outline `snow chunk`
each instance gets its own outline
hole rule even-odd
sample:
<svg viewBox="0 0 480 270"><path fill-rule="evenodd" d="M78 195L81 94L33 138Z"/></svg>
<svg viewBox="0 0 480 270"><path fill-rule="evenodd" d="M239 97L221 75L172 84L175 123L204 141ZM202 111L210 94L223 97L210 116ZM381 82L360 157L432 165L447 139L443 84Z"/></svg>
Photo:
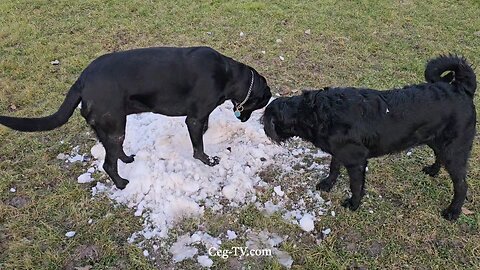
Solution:
<svg viewBox="0 0 480 270"><path fill-rule="evenodd" d="M228 199L231 200L236 197L236 190L235 186L231 185L227 185L229 186L225 186L222 190L223 195Z"/></svg>
<svg viewBox="0 0 480 270"><path fill-rule="evenodd" d="M236 235L235 231L227 230L227 236L228 240L232 240L237 238L237 233Z"/></svg>
<svg viewBox="0 0 480 270"><path fill-rule="evenodd" d="M305 213L307 214L304 214L302 218L301 218L299 222L300 226L304 231L309 232L313 230L314 228L314 218L311 214Z"/></svg>
<svg viewBox="0 0 480 270"><path fill-rule="evenodd" d="M274 191L278 196L282 197L284 195L284 191L282 191L281 186L276 186L275 188L274 186Z"/></svg>
<svg viewBox="0 0 480 270"><path fill-rule="evenodd" d="M210 257L206 255L202 255L197 257L197 260L200 265L204 267L209 268L213 266L213 261L209 258Z"/></svg>
<svg viewBox="0 0 480 270"><path fill-rule="evenodd" d="M85 173L79 176L77 180L78 180L78 183L88 183L94 181L95 179L91 177L91 173L87 172L88 173Z"/></svg>

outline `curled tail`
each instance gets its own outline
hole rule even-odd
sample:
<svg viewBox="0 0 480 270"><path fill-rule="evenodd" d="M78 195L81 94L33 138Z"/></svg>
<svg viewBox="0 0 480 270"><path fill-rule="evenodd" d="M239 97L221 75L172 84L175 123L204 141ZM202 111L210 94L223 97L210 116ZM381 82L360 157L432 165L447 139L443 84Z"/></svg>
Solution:
<svg viewBox="0 0 480 270"><path fill-rule="evenodd" d="M39 131L45 131L52 130L66 123L73 113L75 109L81 101L81 84L78 79L70 89L66 96L65 100L61 105L57 112L49 116L38 118L20 118L16 117L0 116L0 124L6 126L15 130L28 132Z"/></svg>
<svg viewBox="0 0 480 270"><path fill-rule="evenodd" d="M428 61L425 71L425 78L427 82L432 83L441 81L445 82L450 83L455 86L459 89L463 89L467 94L473 97L476 89L476 76L471 66L465 58L453 55L443 55ZM448 72L445 74L443 73Z"/></svg>

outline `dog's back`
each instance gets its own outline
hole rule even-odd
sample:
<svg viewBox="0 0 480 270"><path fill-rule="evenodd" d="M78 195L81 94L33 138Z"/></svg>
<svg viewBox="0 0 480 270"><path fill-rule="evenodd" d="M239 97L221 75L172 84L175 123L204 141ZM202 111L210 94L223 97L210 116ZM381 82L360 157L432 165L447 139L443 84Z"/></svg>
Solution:
<svg viewBox="0 0 480 270"><path fill-rule="evenodd" d="M399 89L384 91L380 91L368 89L340 88L333 88L320 92L317 98L321 98L323 106L327 106L329 114L327 122L331 120L334 133L344 133L346 137L355 138L368 148L372 157L403 150L410 147L427 143L435 138L440 137L444 140L457 136L458 131L473 135L475 131L476 113L472 98L476 88L476 79L472 69L462 58L441 56L429 62L425 73L428 83L409 86ZM440 76L446 71L451 71L444 76Z"/></svg>

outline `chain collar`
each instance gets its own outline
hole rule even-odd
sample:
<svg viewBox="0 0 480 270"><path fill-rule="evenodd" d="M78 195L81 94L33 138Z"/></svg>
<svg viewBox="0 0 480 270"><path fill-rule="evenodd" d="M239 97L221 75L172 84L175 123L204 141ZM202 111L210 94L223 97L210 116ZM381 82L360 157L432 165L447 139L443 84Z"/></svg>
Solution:
<svg viewBox="0 0 480 270"><path fill-rule="evenodd" d="M241 113L244 109L243 106L248 100L251 94L253 85L254 83L254 73L251 69L251 81L248 92L245 98L240 104L236 105L235 112L234 111L236 118L240 117Z"/></svg>

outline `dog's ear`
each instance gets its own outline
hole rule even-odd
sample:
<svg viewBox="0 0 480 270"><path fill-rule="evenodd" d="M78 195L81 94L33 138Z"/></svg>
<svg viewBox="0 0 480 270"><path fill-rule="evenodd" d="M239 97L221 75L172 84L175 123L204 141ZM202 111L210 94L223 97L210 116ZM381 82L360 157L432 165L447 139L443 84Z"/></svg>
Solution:
<svg viewBox="0 0 480 270"><path fill-rule="evenodd" d="M275 142L279 142L281 140L280 139L276 131L275 124L275 117L273 117L270 115L267 114L263 116L263 119L264 131L267 136Z"/></svg>
<svg viewBox="0 0 480 270"><path fill-rule="evenodd" d="M303 90L302 93L303 99L302 104L303 102L302 106L305 106L309 108L315 108L316 98L317 91L315 91Z"/></svg>
<svg viewBox="0 0 480 270"><path fill-rule="evenodd" d="M310 128L313 128L319 125L319 121L316 112L312 112L304 115L303 116L300 121L301 121L302 124Z"/></svg>
<svg viewBox="0 0 480 270"><path fill-rule="evenodd" d="M319 130L323 130L328 123L329 114L328 113L327 105L325 99L322 95L318 95L322 90L318 91L303 91L304 98L303 103L299 111L301 116L299 118L302 124L303 125L312 129ZM327 90L329 88L325 88L323 91Z"/></svg>

